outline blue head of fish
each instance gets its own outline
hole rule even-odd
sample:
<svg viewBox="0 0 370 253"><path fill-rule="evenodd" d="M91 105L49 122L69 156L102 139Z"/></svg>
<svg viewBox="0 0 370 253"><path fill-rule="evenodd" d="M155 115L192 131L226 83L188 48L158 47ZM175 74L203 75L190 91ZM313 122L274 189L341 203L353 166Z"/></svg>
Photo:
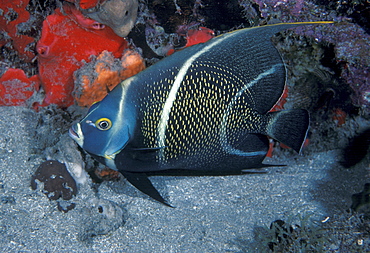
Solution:
<svg viewBox="0 0 370 253"><path fill-rule="evenodd" d="M115 166L109 161L113 161L115 157L127 144L134 133L135 125L135 110L125 102L125 89L119 85L121 87L118 87L108 94L103 100L92 105L87 114L80 122L73 125L69 130L69 134L84 150L93 155L104 158L107 165L114 168Z"/></svg>

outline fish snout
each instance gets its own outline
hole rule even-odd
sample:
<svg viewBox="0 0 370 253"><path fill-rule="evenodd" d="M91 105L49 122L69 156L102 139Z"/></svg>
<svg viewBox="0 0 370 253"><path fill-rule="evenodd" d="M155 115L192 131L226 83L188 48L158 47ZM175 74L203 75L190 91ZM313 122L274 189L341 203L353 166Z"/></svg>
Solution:
<svg viewBox="0 0 370 253"><path fill-rule="evenodd" d="M69 130L69 134L73 139L78 138L79 138L78 134L76 132L73 128L73 125Z"/></svg>
<svg viewBox="0 0 370 253"><path fill-rule="evenodd" d="M72 125L70 129L69 130L69 136L75 141L82 147L83 141L83 136L80 125L81 124L77 123L73 125Z"/></svg>

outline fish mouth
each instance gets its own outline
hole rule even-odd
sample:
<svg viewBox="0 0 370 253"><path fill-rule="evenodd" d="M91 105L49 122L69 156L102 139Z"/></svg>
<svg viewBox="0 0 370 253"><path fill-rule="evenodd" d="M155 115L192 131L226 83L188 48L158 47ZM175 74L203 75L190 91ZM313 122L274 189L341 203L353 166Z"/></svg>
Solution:
<svg viewBox="0 0 370 253"><path fill-rule="evenodd" d="M83 147L84 141L84 137L83 133L81 129L81 124L79 123L75 123L77 124L72 125L70 129L69 130L69 135L79 146Z"/></svg>
<svg viewBox="0 0 370 253"><path fill-rule="evenodd" d="M76 125L78 129L78 127L76 123L75 125L71 125L73 126L69 128L69 134L72 139L76 140L80 139L80 137L76 130L75 129Z"/></svg>

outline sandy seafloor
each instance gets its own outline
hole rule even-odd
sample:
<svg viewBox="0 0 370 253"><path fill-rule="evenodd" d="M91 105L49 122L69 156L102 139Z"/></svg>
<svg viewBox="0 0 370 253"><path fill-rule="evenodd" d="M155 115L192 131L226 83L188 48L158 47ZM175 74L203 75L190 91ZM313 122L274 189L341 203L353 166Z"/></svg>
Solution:
<svg viewBox="0 0 370 253"><path fill-rule="evenodd" d="M104 182L98 187L93 187L90 179L79 185L79 192L72 200L77 206L66 214L57 210L56 201L51 201L39 190L33 191L30 186L31 176L44 158L33 153L36 144L34 135L38 117L34 111L20 107L0 107L0 252L191 252L254 252L256 228L269 225L274 220L309 214L315 219L323 220L339 211L348 209L351 204L351 195L363 190L369 162L369 158L351 169L344 169L337 165L339 150L302 155L283 155L265 160L266 163L287 164L287 167L271 168L267 174L252 174L238 176L202 177L152 177L151 180L175 208L170 208L156 202L139 192L123 179L118 182ZM365 238L364 244L370 242ZM339 245L332 245L334 249Z"/></svg>

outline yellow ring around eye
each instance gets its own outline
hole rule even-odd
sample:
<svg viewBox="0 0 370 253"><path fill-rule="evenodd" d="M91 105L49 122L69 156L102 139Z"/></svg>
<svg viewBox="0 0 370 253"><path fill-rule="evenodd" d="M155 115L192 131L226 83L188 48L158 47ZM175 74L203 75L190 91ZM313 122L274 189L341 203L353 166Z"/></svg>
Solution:
<svg viewBox="0 0 370 253"><path fill-rule="evenodd" d="M112 126L112 121L107 118L102 118L98 119L95 123L95 126L100 130L104 130L102 131L109 130Z"/></svg>

